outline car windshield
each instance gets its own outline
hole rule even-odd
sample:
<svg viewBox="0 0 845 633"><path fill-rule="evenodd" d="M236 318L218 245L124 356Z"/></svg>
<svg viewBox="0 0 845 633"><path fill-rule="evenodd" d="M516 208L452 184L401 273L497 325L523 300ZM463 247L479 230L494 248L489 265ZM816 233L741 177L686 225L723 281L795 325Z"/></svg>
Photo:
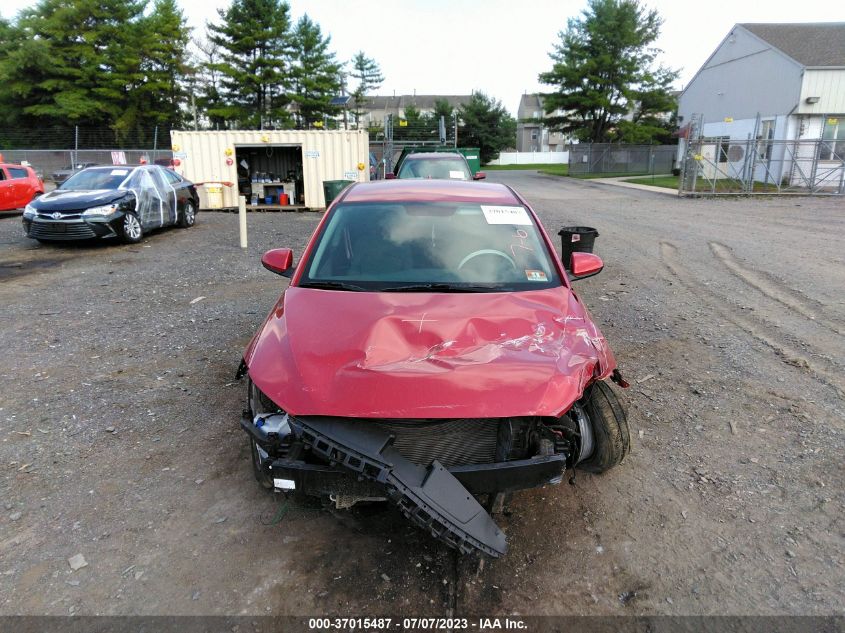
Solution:
<svg viewBox="0 0 845 633"><path fill-rule="evenodd" d="M455 158L420 158L406 159L401 166L398 177L404 179L422 178L427 179L445 179L470 180L472 176L462 158Z"/></svg>
<svg viewBox="0 0 845 633"><path fill-rule="evenodd" d="M62 190L94 190L117 189L120 185L127 177L131 170L128 168L108 168L104 169L87 169L77 173L72 176L59 187Z"/></svg>
<svg viewBox="0 0 845 633"><path fill-rule="evenodd" d="M463 292L498 292L541 289L560 286L561 281L537 226L524 206L491 206L467 203L408 203L346 203L335 208L317 239L299 282L300 286L337 290Z"/></svg>

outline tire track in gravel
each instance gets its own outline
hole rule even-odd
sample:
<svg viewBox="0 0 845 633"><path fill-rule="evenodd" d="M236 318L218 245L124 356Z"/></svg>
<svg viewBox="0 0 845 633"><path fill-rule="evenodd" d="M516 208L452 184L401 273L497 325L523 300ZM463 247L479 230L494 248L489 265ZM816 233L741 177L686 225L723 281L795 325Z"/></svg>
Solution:
<svg viewBox="0 0 845 633"><path fill-rule="evenodd" d="M730 248L717 242L709 242L710 249L719 260L733 273L743 281L768 297L803 316L808 318L840 335L845 332L839 325L822 314L824 308L823 304L810 298L763 271L754 270L740 263L733 254Z"/></svg>
<svg viewBox="0 0 845 633"><path fill-rule="evenodd" d="M834 389L840 397L845 397L845 382L838 371L830 371L807 358L805 354L782 340L776 340L771 334L775 328L768 328L764 331L750 320L742 317L724 307L724 300L720 298L711 290L696 281L677 259L678 248L670 242L660 241L660 255L664 264L675 277L691 292L698 296L711 307L714 313L718 314L724 321L732 323L771 349L786 363L805 370L817 380Z"/></svg>

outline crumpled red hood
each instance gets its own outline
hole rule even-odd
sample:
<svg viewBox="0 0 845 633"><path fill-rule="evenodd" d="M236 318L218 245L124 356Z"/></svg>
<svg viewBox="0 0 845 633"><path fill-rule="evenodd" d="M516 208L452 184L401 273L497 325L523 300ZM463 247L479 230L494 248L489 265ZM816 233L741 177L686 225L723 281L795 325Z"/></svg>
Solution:
<svg viewBox="0 0 845 633"><path fill-rule="evenodd" d="M607 378L616 365L611 351L585 309L565 287L520 293L389 293L343 292L290 287L285 293L244 355L252 379L263 392L291 414L383 418L470 418L527 416L558 416L567 411L593 377Z"/></svg>

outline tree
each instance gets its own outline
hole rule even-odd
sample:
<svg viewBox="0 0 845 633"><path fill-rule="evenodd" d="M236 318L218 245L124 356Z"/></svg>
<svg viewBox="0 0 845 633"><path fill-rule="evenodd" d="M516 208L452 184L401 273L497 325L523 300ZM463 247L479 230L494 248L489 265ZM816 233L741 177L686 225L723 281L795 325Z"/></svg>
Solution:
<svg viewBox="0 0 845 633"><path fill-rule="evenodd" d="M173 0L155 0L151 11L145 15L149 0L43 0L39 4L20 13L15 22L0 24L0 83L5 88L0 93L0 119L4 124L35 131L37 141L52 131L69 143L68 129L78 125L83 143L110 146L123 143L137 144L151 142L155 125L169 128L181 122L184 102L183 77L187 73L186 54L188 31L185 19Z"/></svg>
<svg viewBox="0 0 845 633"><path fill-rule="evenodd" d="M366 95L371 92L378 89L384 80L379 66L375 60L367 57L363 51L358 51L351 61L352 68L349 72L350 76L358 80L358 84L352 95L355 101L355 105L356 125L360 117L360 107L366 103Z"/></svg>
<svg viewBox="0 0 845 633"><path fill-rule="evenodd" d="M439 123L441 116L445 119L447 127L448 127L450 121L456 112L446 99L436 99L435 101L433 115L435 122Z"/></svg>
<svg viewBox="0 0 845 633"><path fill-rule="evenodd" d="M292 37L292 53L293 63L291 72L293 99L298 107L299 125L304 127L322 120L323 116L336 113L339 109L331 104L331 99L339 94L341 87L341 65L337 60L335 54L329 50L330 36L323 37L320 27L304 14L297 24Z"/></svg>
<svg viewBox="0 0 845 633"><path fill-rule="evenodd" d="M498 157L500 150L515 146L516 136L516 121L507 111L500 102L482 93L477 92L472 95L470 102L461 106L458 112L460 121L458 135L460 146L479 147L481 163L486 164Z"/></svg>
<svg viewBox="0 0 845 633"><path fill-rule="evenodd" d="M289 102L290 50L291 42L289 4L283 0L234 0L229 8L218 10L222 24L209 24L209 40L220 48L221 60L214 66L220 74L221 103L209 110L209 116L222 118L234 127L259 128L287 127L292 121L286 107Z"/></svg>
<svg viewBox="0 0 845 633"><path fill-rule="evenodd" d="M224 105L221 87L221 80L222 74L219 69L222 62L220 47L209 39L193 41L195 51L193 56L196 74L190 78L190 87L194 94L195 101L193 105L194 117L199 125L200 115L204 119L203 123L214 129L225 128L225 118L215 113L220 111Z"/></svg>
<svg viewBox="0 0 845 633"><path fill-rule="evenodd" d="M403 116L395 123L393 134L395 140L409 141L424 140L430 140L436 136L437 125L432 123L432 118L421 113L416 106L410 104L404 108Z"/></svg>
<svg viewBox="0 0 845 633"><path fill-rule="evenodd" d="M602 142L612 139L625 115L636 110L638 102L649 104L646 113L654 114L654 104L659 103L658 95L666 92L678 73L661 66L653 70L652 66L659 52L653 45L658 36L662 21L657 12L642 7L637 0L589 0L588 7L579 18L569 19L566 30L559 33L560 39L550 56L554 63L551 71L539 74L540 82L555 87L555 92L545 95L544 108L547 113L562 112L545 120L550 127L572 134L583 141ZM621 127L629 138L638 123Z"/></svg>
<svg viewBox="0 0 845 633"><path fill-rule="evenodd" d="M80 0L70 3L63 0L44 0L33 8L22 11L17 20L18 45L8 49L0 64L0 76L17 104L19 124L36 126L54 125L58 123L105 127L113 123L126 106L128 90L139 81L139 52L137 46L137 25L147 0Z"/></svg>
<svg viewBox="0 0 845 633"><path fill-rule="evenodd" d="M128 105L114 123L118 129L136 127L146 129L158 126L165 130L181 127L185 120L184 104L186 99L185 79L192 71L188 61L189 53L190 30L185 16L174 0L154 0L152 11L139 21L137 31L138 49L141 53L137 83L128 95Z"/></svg>

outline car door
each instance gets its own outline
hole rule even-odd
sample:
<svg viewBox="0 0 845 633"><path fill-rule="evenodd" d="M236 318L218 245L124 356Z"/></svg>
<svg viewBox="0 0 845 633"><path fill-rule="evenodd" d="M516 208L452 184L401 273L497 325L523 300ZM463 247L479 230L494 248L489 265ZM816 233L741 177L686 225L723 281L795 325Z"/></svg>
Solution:
<svg viewBox="0 0 845 633"><path fill-rule="evenodd" d="M10 199L9 197L10 208L16 209L25 207L32 199L35 192L32 187L26 168L22 167L7 167L6 172L9 177L10 189Z"/></svg>
<svg viewBox="0 0 845 633"><path fill-rule="evenodd" d="M134 172L127 185L136 195L136 213L142 226L146 230L160 227L164 225L165 211L165 202L153 175L148 167L139 167Z"/></svg>
<svg viewBox="0 0 845 633"><path fill-rule="evenodd" d="M177 205L177 209L183 209L186 202L191 201L191 196L188 183L177 173L170 169L163 169L164 176L175 192Z"/></svg>
<svg viewBox="0 0 845 633"><path fill-rule="evenodd" d="M148 169L151 171L164 203L164 207L163 226L172 225L177 222L178 211L177 192L168 180L165 169L159 166L152 166Z"/></svg>
<svg viewBox="0 0 845 633"><path fill-rule="evenodd" d="M11 209L9 198L10 198L10 182L4 167L0 167L0 211Z"/></svg>

